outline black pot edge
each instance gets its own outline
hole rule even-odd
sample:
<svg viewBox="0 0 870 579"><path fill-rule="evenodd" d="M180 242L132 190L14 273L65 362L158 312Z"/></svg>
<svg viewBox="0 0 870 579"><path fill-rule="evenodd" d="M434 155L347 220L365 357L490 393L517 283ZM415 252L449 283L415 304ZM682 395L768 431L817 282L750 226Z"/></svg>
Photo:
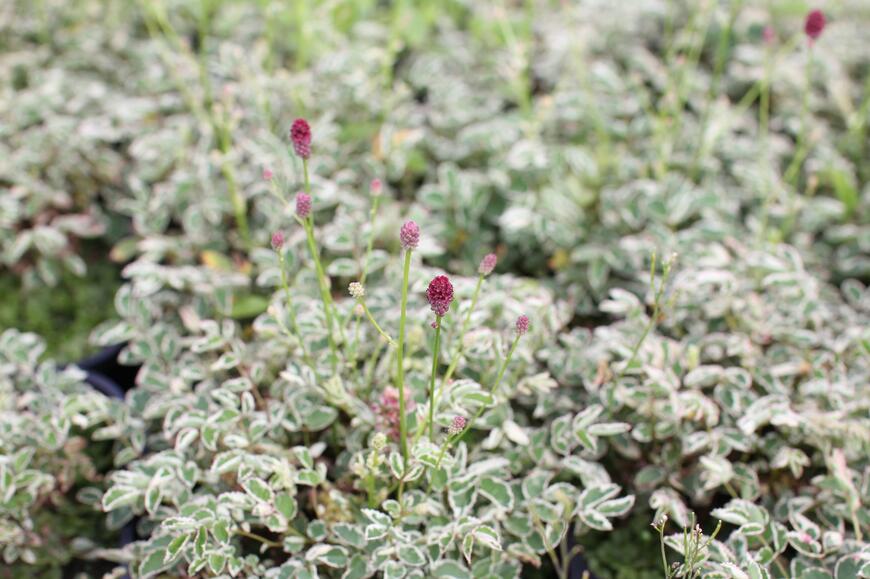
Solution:
<svg viewBox="0 0 870 579"><path fill-rule="evenodd" d="M86 375L84 381L97 391L110 398L125 401L125 390L114 380L98 371L99 368L116 363L117 356L127 344L123 343L104 348L96 354L73 364L72 365L84 371ZM120 529L119 547L124 547L136 541L135 520L131 520ZM131 575L127 573L122 576L122 579L129 579ZM125 563L124 567L129 571L129 567Z"/></svg>

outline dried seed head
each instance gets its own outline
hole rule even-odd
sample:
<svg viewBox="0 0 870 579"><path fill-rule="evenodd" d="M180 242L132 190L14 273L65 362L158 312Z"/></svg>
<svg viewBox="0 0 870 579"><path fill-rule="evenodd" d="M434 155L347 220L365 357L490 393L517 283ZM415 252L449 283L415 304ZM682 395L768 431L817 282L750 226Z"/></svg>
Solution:
<svg viewBox="0 0 870 579"><path fill-rule="evenodd" d="M441 275L433 278L428 287L426 293L427 299L433 312L440 317L444 316L448 311L454 296L453 286L446 276Z"/></svg>
<svg viewBox="0 0 870 579"><path fill-rule="evenodd" d="M373 437L371 441L371 448L378 452L382 450L386 447L387 441L387 436L382 432L377 432Z"/></svg>
<svg viewBox="0 0 870 579"><path fill-rule="evenodd" d="M486 276L492 273L497 263L497 257L495 253L490 253L485 256L481 261L479 265L478 271L480 275Z"/></svg>
<svg viewBox="0 0 870 579"><path fill-rule="evenodd" d="M283 247L285 240L283 233L281 231L277 231L272 234L271 240L271 245L273 250L278 251Z"/></svg>
<svg viewBox="0 0 870 579"><path fill-rule="evenodd" d="M823 12L817 9L810 12L806 17L804 29L806 35L813 41L817 39L822 33L826 24L826 19Z"/></svg>
<svg viewBox="0 0 870 579"><path fill-rule="evenodd" d="M311 131L309 124L305 119L299 118L292 123L290 133L290 137L296 154L301 158L306 160L310 157Z"/></svg>
<svg viewBox="0 0 870 579"><path fill-rule="evenodd" d="M455 436L461 433L465 428L468 421L462 416L457 415L453 419L448 429L448 436Z"/></svg>
<svg viewBox="0 0 870 579"><path fill-rule="evenodd" d="M312 200L310 195L301 192L297 194L296 201L296 215L302 219L306 218L310 215L312 207Z"/></svg>
<svg viewBox="0 0 870 579"><path fill-rule="evenodd" d="M363 285L359 282L351 282L348 287L349 294L355 299L359 300L365 296L365 289Z"/></svg>
<svg viewBox="0 0 870 579"><path fill-rule="evenodd" d="M412 219L403 224L400 230L400 239L402 247L406 250L412 250L417 248L419 243L420 233L419 227Z"/></svg>
<svg viewBox="0 0 870 579"><path fill-rule="evenodd" d="M519 336L526 334L529 328L529 319L526 315L522 315L517 318L516 323L516 331Z"/></svg>

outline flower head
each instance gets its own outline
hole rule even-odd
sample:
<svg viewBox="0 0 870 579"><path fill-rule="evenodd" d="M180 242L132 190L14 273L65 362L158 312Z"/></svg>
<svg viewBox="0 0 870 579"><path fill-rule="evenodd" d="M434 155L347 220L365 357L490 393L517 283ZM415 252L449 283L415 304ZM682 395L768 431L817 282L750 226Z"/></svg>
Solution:
<svg viewBox="0 0 870 579"><path fill-rule="evenodd" d="M400 432L399 418L400 414L399 393L395 387L387 386L383 391L378 401L371 405L372 411L374 412L378 429L388 434L394 440L399 440ZM406 408L411 411L415 405L414 400L409 398L407 391L405 395Z"/></svg>
<svg viewBox="0 0 870 579"><path fill-rule="evenodd" d="M365 296L365 289L363 285L359 282L351 282L348 288L349 294L354 298L358 300Z"/></svg>
<svg viewBox="0 0 870 579"><path fill-rule="evenodd" d="M400 239L402 247L407 250L417 249L420 237L420 232L419 227L412 219L403 224L400 230Z"/></svg>
<svg viewBox="0 0 870 579"><path fill-rule="evenodd" d="M479 265L478 271L480 275L486 276L492 273L497 263L497 257L495 253L491 253L484 256Z"/></svg>
<svg viewBox="0 0 870 579"><path fill-rule="evenodd" d="M296 154L301 158L306 160L310 157L311 133L310 125L305 119L299 118L292 123L290 133L290 137Z"/></svg>
<svg viewBox="0 0 870 579"><path fill-rule="evenodd" d="M772 26L768 25L764 27L762 34L763 39L766 44L773 44L776 39L776 34Z"/></svg>
<svg viewBox="0 0 870 579"><path fill-rule="evenodd" d="M387 436L382 432L377 432L372 438L371 443L371 447L376 451L380 451L384 449L388 441Z"/></svg>
<svg viewBox="0 0 870 579"><path fill-rule="evenodd" d="M263 180L267 181L271 181L274 175L272 170L268 167L264 167L262 171L262 176Z"/></svg>
<svg viewBox="0 0 870 579"><path fill-rule="evenodd" d="M822 33L826 24L826 20L824 14L821 10L816 9L810 12L806 17L804 29L806 35L812 40L816 40Z"/></svg>
<svg viewBox="0 0 870 579"><path fill-rule="evenodd" d="M296 201L296 215L302 219L307 218L310 214L312 206L312 200L310 195L301 192L297 194Z"/></svg>
<svg viewBox="0 0 870 579"><path fill-rule="evenodd" d="M433 312L439 317L444 316L448 311L454 296L453 286L446 276L441 275L433 278L428 287L426 293L427 299Z"/></svg>
<svg viewBox="0 0 870 579"><path fill-rule="evenodd" d="M448 429L448 436L455 436L461 433L466 427L467 421L463 416L457 415L453 419Z"/></svg>
<svg viewBox="0 0 870 579"><path fill-rule="evenodd" d="M371 181L370 185L370 189L372 196L380 196L383 192L383 187L382 183L380 179L375 178Z"/></svg>
<svg viewBox="0 0 870 579"><path fill-rule="evenodd" d="M519 336L526 334L529 328L529 318L525 315L520 315L516 321L516 331Z"/></svg>
<svg viewBox="0 0 870 579"><path fill-rule="evenodd" d="M283 233L281 231L277 231L272 234L271 240L271 245L273 250L278 251L283 247L285 240Z"/></svg>

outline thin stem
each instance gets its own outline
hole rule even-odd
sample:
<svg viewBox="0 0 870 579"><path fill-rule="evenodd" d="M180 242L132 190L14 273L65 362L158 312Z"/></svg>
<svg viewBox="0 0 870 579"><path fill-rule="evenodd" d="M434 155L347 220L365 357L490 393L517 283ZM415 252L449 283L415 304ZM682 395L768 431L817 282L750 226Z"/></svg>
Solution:
<svg viewBox="0 0 870 579"><path fill-rule="evenodd" d="M856 538L859 543L863 541L863 536L860 522L858 516L857 504L855 504L850 507L851 520Z"/></svg>
<svg viewBox="0 0 870 579"><path fill-rule="evenodd" d="M482 405L467 423L464 428L451 439L448 440L443 447L436 463L436 469L439 468L449 442L452 442L460 439L470 430L474 423L486 410L486 406ZM496 391L502 380L507 367L518 345L521 335L517 334L506 357L501 364L496 381L490 389L489 393L491 398L494 397Z"/></svg>
<svg viewBox="0 0 870 579"><path fill-rule="evenodd" d="M534 509L530 505L530 513L532 517L532 523L538 533L540 534L542 541L554 567L554 571L558 571L560 567L559 561L554 549L550 544L546 534L546 530L543 526L540 519Z"/></svg>
<svg viewBox="0 0 870 579"><path fill-rule="evenodd" d="M313 370L314 366L301 335L297 319L296 311L292 299L286 272L285 261L282 249L277 250L279 260L282 286L285 293L285 297L292 327L296 337L299 343L306 361Z"/></svg>
<svg viewBox="0 0 870 579"><path fill-rule="evenodd" d="M319 257L315 241L311 219L310 216L302 221L305 229L310 253L314 262L319 287L323 303L327 326L327 336L329 345L331 352L333 372L337 369L338 353L333 334L333 325L332 310L330 306L329 290Z"/></svg>
<svg viewBox="0 0 870 579"><path fill-rule="evenodd" d="M435 329L435 337L434 342L432 366L429 393L429 405L428 428L429 439L434 442L434 419L435 397L435 384L440 351L441 320L443 316L436 316Z"/></svg>
<svg viewBox="0 0 870 579"><path fill-rule="evenodd" d="M318 270L318 275L321 281L327 289L326 293L322 291L325 308L332 311L327 313L327 320L329 327L329 332L332 336L333 328L333 319L338 327L340 336L343 343L345 340L344 330L342 325L338 324L336 306L328 289L329 285L326 282L326 276L319 257L319 252L313 250L312 255ZM311 189L308 163L308 159L303 159L304 186L306 194L311 195ZM313 240L314 217L312 212L306 220L309 224L311 231L311 236Z"/></svg>
<svg viewBox="0 0 870 579"><path fill-rule="evenodd" d="M381 194L374 197L372 206L370 210L369 219L369 232L366 251L363 264L363 271L359 282L364 285L368 274L368 269L371 255L373 250L374 234L375 233L374 224L379 205L380 204Z"/></svg>
<svg viewBox="0 0 870 579"><path fill-rule="evenodd" d="M404 351L407 302L412 249L406 249L403 270L403 278L401 292L401 302L399 332L396 350L397 370L397 387L399 395L400 425L400 440L405 472L408 467L407 422L405 403L404 364ZM403 485L399 487L399 499L401 503Z"/></svg>
<svg viewBox="0 0 870 579"><path fill-rule="evenodd" d="M809 99L812 86L812 70L813 58L812 43L808 47L805 75L806 81L802 102L801 117L801 127L794 156L784 175L784 180L792 186L795 190L788 217L783 229L783 238L790 234L797 219L798 207L797 198L798 194L797 189L799 176L805 160L809 153L811 148L808 138L809 124L808 120L809 114Z"/></svg>
<svg viewBox="0 0 870 579"><path fill-rule="evenodd" d="M665 579L670 579L670 573L667 560L666 553L664 538L664 531L666 524L666 520L661 523L659 528L660 548L661 555L663 568Z"/></svg>
<svg viewBox="0 0 870 579"><path fill-rule="evenodd" d="M663 277L657 290L654 297L654 307L652 315L643 332L633 347L631 354L628 360L618 376L617 380L622 379L636 358L640 348L644 342L649 333L656 324L658 319L661 307L661 299L668 280L673 262L668 260L664 266ZM650 287L655 290L654 281L654 275L656 259L655 253L652 256Z"/></svg>
<svg viewBox="0 0 870 579"><path fill-rule="evenodd" d="M251 241L247 217L247 212L246 203L239 191L234 172L232 166L229 161L229 156L231 152L230 134L223 119L220 122L215 120L215 127L218 135L219 147L223 157L221 165L221 170L227 184L227 187L235 215L235 219L242 239L246 247L251 247Z"/></svg>
<svg viewBox="0 0 870 579"><path fill-rule="evenodd" d="M237 529L233 532L237 535L246 537L260 542L267 546L275 548L279 548L283 547L283 543L271 540L254 533L242 530L243 529Z"/></svg>
<svg viewBox="0 0 870 579"><path fill-rule="evenodd" d="M761 87L759 118L759 129L766 171L764 181L764 199L761 213L759 231L760 240L766 240L772 190L769 176L771 165L769 146L770 89L771 79L771 58L770 49L765 49L765 56L764 75Z"/></svg>
<svg viewBox="0 0 870 579"><path fill-rule="evenodd" d="M484 276L482 274L478 279L472 298L470 307L465 316L458 338L458 346L451 359L447 369L439 387L433 399L430 395L430 404L437 408L437 401L441 398L457 367L464 349L464 337L469 329L471 315L475 308L477 303ZM418 433L418 439L420 433L424 431L427 425L424 423Z"/></svg>
<svg viewBox="0 0 870 579"><path fill-rule="evenodd" d="M459 360L464 349L464 337L469 329L471 317L477 303L484 278L484 276L480 274L472 296L471 304L464 319L458 338L458 343L457 348L451 360L442 382L441 388L439 394L443 389L445 384L448 383L456 368Z"/></svg>
<svg viewBox="0 0 870 579"><path fill-rule="evenodd" d="M369 320L381 336L385 338L390 345L394 344L394 341L391 336L384 331L376 321L372 315L370 311L364 301L360 300L358 302L363 308L365 314Z"/></svg>

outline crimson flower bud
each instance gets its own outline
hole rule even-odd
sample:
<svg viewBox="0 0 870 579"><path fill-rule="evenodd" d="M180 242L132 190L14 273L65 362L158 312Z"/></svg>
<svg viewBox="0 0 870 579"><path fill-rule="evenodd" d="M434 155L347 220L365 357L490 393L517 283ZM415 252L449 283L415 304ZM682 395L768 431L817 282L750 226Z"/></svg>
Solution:
<svg viewBox="0 0 870 579"><path fill-rule="evenodd" d="M312 200L310 195L301 192L297 194L296 201L296 213L299 218L304 219L308 217L312 208Z"/></svg>
<svg viewBox="0 0 870 579"><path fill-rule="evenodd" d="M310 125L305 119L299 118L292 123L290 133L290 137L296 154L301 158L306 160L310 157L311 133Z"/></svg>

